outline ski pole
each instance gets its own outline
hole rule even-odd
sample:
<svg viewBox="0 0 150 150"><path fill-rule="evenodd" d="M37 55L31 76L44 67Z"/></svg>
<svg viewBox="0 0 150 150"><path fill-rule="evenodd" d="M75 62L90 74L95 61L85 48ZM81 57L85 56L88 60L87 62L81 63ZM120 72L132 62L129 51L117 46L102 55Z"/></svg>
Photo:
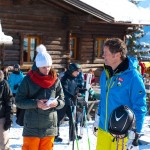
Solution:
<svg viewBox="0 0 150 150"><path fill-rule="evenodd" d="M75 135L76 142L77 148L77 150L79 150L79 145L77 135L75 124L75 118L76 112L75 112L74 113L73 108L71 105L72 118L73 128L74 129L73 132ZM73 150L74 150L74 134L73 136L73 148L72 146ZM76 111L76 108L74 108L74 110ZM74 105L74 107L75 107L75 106Z"/></svg>
<svg viewBox="0 0 150 150"><path fill-rule="evenodd" d="M82 137L83 136L83 132L84 120L84 110L82 110L82 116L80 124L80 136Z"/></svg>
<svg viewBox="0 0 150 150"><path fill-rule="evenodd" d="M86 113L85 106L83 106L83 109L85 117L85 121L87 134L88 140L88 146L89 150L91 150L90 145L90 140L88 132L88 128L87 121Z"/></svg>

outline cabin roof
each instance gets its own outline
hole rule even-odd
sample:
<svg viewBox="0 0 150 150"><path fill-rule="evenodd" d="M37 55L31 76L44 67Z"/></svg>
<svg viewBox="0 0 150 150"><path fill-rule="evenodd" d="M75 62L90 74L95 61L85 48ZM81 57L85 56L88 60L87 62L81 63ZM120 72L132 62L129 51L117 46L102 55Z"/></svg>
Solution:
<svg viewBox="0 0 150 150"><path fill-rule="evenodd" d="M107 22L114 22L114 18L112 16L108 15L101 11L83 2L79 0L62 0L65 2L75 7L81 9L79 10L83 10L83 11L92 15Z"/></svg>
<svg viewBox="0 0 150 150"><path fill-rule="evenodd" d="M82 11L87 13L95 17L104 21L108 23L110 23L114 22L114 17L111 16L91 6L79 0L59 0L61 1L55 0L57 1L53 0L49 0L45 1L46 0L39 0L44 3L45 3L49 4L47 3L52 3L56 5L58 5L64 7L64 3L70 5L68 6L72 6L79 9L79 10L83 10ZM69 7L65 7L66 9Z"/></svg>
<svg viewBox="0 0 150 150"><path fill-rule="evenodd" d="M114 17L111 16L97 9L96 8L89 5L79 0L62 0L60 1L59 2L60 3L65 2L65 3L77 8L95 17L104 21L103 24L104 22L108 23L117 24L127 26L136 26L139 24L132 24L131 22L127 22L121 21L123 22L118 21L120 22L115 21ZM52 3L56 3L58 4L58 0L57 2L55 1L48 0L52 2ZM42 1L44 0L40 0Z"/></svg>

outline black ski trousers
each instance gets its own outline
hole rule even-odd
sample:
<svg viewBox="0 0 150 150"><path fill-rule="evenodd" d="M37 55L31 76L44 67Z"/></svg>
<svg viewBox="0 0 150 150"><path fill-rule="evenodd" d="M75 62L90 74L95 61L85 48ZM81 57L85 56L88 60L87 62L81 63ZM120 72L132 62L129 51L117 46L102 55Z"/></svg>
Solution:
<svg viewBox="0 0 150 150"><path fill-rule="evenodd" d="M71 140L75 140L73 139L74 135L73 137L74 133L74 129L75 130L73 127L72 110L73 112L74 108L75 107L71 107L70 105L65 105L62 109L58 110L57 109L58 121L58 125L57 123L58 129L58 137L59 135L59 128L61 120L63 119L66 114L69 119L69 139ZM77 131L77 124L75 120L75 125Z"/></svg>

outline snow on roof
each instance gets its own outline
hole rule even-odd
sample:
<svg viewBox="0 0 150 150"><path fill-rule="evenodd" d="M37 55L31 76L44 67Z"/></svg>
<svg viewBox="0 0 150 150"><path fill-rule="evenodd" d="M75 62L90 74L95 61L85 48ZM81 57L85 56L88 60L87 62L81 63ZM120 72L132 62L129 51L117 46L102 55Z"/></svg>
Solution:
<svg viewBox="0 0 150 150"><path fill-rule="evenodd" d="M127 0L79 0L103 12L115 18L115 21L120 21L129 22L137 24L150 24L150 18L148 14L150 14L150 9L148 8L139 7L132 3Z"/></svg>
<svg viewBox="0 0 150 150"><path fill-rule="evenodd" d="M1 20L0 23L0 44L12 44L12 42L13 38L11 36L5 35L2 31Z"/></svg>

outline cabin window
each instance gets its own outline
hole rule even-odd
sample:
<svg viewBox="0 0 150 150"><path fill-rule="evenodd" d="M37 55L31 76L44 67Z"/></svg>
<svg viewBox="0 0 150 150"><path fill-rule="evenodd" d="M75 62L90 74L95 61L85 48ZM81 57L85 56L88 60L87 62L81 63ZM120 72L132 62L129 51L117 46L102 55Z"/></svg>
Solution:
<svg viewBox="0 0 150 150"><path fill-rule="evenodd" d="M98 58L102 58L103 52L103 46L105 39L103 38L96 38L95 43L95 57Z"/></svg>
<svg viewBox="0 0 150 150"><path fill-rule="evenodd" d="M33 62L35 58L36 54L36 48L38 44L39 46L40 42L40 38L37 36L27 36L23 38L23 62Z"/></svg>
<svg viewBox="0 0 150 150"><path fill-rule="evenodd" d="M70 57L74 59L76 59L77 55L76 57L77 47L77 38L75 36L71 36L70 39Z"/></svg>

